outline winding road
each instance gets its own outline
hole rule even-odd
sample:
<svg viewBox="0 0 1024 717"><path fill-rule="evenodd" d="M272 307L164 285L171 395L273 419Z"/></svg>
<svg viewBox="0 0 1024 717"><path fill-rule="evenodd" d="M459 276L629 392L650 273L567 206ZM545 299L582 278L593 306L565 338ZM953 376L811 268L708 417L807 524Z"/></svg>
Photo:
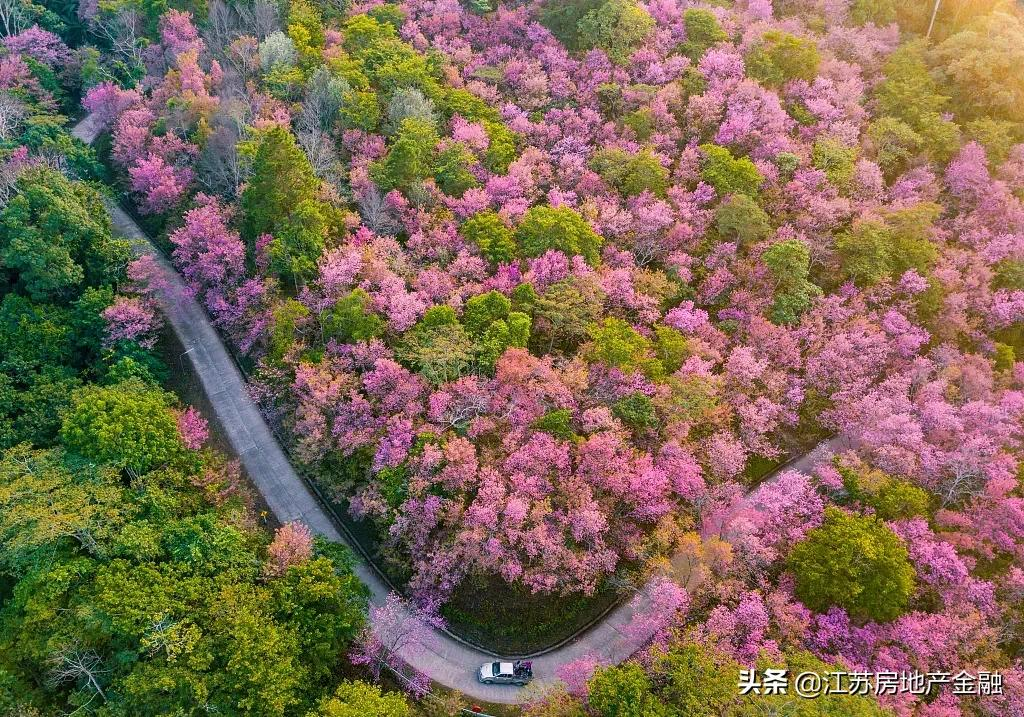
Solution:
<svg viewBox="0 0 1024 717"><path fill-rule="evenodd" d="M332 541L349 544L330 515L304 481L296 473L246 389L245 380L202 306L192 296L182 278L136 223L115 201L107 202L115 231L130 241L137 255L150 255L163 271L164 278L157 297L170 325L182 343L226 437L246 469L248 476L280 522L301 521L316 533ZM475 700L511 704L522 702L530 693L512 686L483 685L475 679L478 667L496 656L471 646L445 631L431 630L424 639L400 649L402 660L440 684L459 691ZM582 635L532 660L539 684L554 679L556 667L587 655L614 664L629 658L637 647L637 636L624 633L635 609L641 611L650 603L650 582L631 600L620 605ZM372 605L382 605L391 590L373 567L360 560L354 570L370 591ZM91 114L75 126L71 134L90 145L103 129ZM820 453L836 446L835 439L787 464L784 468L806 471L817 461ZM358 547L349 545L358 556Z"/></svg>

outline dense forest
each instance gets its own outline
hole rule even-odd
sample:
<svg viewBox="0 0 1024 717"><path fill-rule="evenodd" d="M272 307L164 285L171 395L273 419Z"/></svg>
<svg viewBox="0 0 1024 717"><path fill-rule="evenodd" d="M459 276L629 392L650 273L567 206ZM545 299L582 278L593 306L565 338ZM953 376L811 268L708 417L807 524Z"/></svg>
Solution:
<svg viewBox="0 0 1024 717"><path fill-rule="evenodd" d="M865 715L998 717L1024 715L1024 485L1024 8L1009 0L736 0L328 1L314 0L0 0L0 708L14 715L91 714L404 715L454 706L405 698L368 660L367 598L347 549L262 513L234 458L211 446L206 418L169 390L172 370L160 349L159 268L114 234L104 201L123 201L166 253L249 373L249 388L302 474L314 482L430 624L457 617L468 593L527 595L574 607L655 584L655 606L633 620L642 639L626 664L577 659L527 699L530 717ZM1001 673L999 693L978 696L948 689L800 699L739 695L736 677L747 666L809 671ZM69 135L69 120L88 114L104 128L94 150ZM785 470L787 460L812 453L809 470Z"/></svg>

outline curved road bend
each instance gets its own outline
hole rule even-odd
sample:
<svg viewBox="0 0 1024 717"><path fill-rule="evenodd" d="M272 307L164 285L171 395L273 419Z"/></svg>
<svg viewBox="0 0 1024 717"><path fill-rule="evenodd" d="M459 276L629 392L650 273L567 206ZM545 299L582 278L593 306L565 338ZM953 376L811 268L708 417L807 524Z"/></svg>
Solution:
<svg viewBox="0 0 1024 717"><path fill-rule="evenodd" d="M137 255L150 255L163 271L165 282L156 296L174 332L182 343L227 438L263 498L280 522L301 521L316 533L332 541L347 543L328 513L292 467L246 389L244 379L204 309L187 290L184 280L128 214L114 202L107 202L115 231L130 240ZM492 654L476 649L439 630L431 630L424 641L401 652L401 658L436 682L482 701L513 704L521 702L528 693L516 687L482 685L475 679L478 666L494 658ZM613 610L603 620L572 641L533 660L539 682L553 679L556 667L584 656L593 656L615 664L631 656L637 643L622 632L630 621L635 607L641 610L651 603L646 589ZM354 571L370 591L372 604L382 605L390 590L372 567L357 559ZM72 135L90 145L103 129L90 114L73 128ZM809 470L818 449L787 464L786 469ZM834 443L830 440L820 448L827 449Z"/></svg>

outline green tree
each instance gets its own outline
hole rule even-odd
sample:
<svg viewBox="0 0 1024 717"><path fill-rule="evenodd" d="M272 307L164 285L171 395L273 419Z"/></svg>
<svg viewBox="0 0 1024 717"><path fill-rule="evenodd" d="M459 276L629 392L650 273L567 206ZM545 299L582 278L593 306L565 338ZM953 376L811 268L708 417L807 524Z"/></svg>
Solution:
<svg viewBox="0 0 1024 717"><path fill-rule="evenodd" d="M878 86L875 93L883 116L869 127L869 135L878 149L879 164L891 175L906 168L909 159L920 153L925 153L935 161L946 163L959 149L960 130L957 125L943 116L950 98L942 92L926 62L926 44L924 40L916 40L904 44L889 57L883 69L885 78Z"/></svg>
<svg viewBox="0 0 1024 717"><path fill-rule="evenodd" d="M950 98L941 91L926 62L927 43L921 38L903 44L889 56L883 68L884 79L876 86L875 95L882 115L895 117L917 127L930 118L937 117L946 109Z"/></svg>
<svg viewBox="0 0 1024 717"><path fill-rule="evenodd" d="M493 290L488 292L471 297L466 301L462 321L469 333L474 336L479 336L495 321L507 318L511 309L511 300L499 292Z"/></svg>
<svg viewBox="0 0 1024 717"><path fill-rule="evenodd" d="M640 665L633 661L619 666L598 668L588 683L588 703L593 710L602 717L655 717L668 716L669 710L654 694L651 680Z"/></svg>
<svg viewBox="0 0 1024 717"><path fill-rule="evenodd" d="M882 117L868 124L867 137L875 149L876 161L888 177L892 178L903 172L909 165L911 160L923 150L924 138L904 121L894 117Z"/></svg>
<svg viewBox="0 0 1024 717"><path fill-rule="evenodd" d="M684 11L683 17L686 33L686 40L680 47L680 51L685 55L690 58L693 63L697 63L709 48L728 39L727 35L720 25L716 16L709 10L700 8L690 8Z"/></svg>
<svg viewBox="0 0 1024 717"><path fill-rule="evenodd" d="M459 228L460 234L468 241L476 245L484 256L493 263L505 263L513 261L517 256L518 248L513 238L512 232L504 223L498 214L490 210L485 210L474 215L465 221Z"/></svg>
<svg viewBox="0 0 1024 717"><path fill-rule="evenodd" d="M872 23L880 27L896 22L896 5L894 0L853 0L850 6L849 15L852 22L857 25Z"/></svg>
<svg viewBox="0 0 1024 717"><path fill-rule="evenodd" d="M659 378L664 376L664 368L659 360L653 356L653 347L651 341L639 333L626 322L620 319L608 317L600 323L591 325L588 332L591 340L584 353L588 361L599 362L627 373L639 370L649 377Z"/></svg>
<svg viewBox="0 0 1024 717"><path fill-rule="evenodd" d="M491 291L470 298L466 303L463 315L462 322L469 334L477 340L478 362L485 371L492 372L500 356L510 347L525 348L528 342L532 322L529 316L520 312L511 311L512 303L510 299L497 291Z"/></svg>
<svg viewBox="0 0 1024 717"><path fill-rule="evenodd" d="M589 47L581 30L581 21L587 14L600 8L605 0L570 0L566 2L561 0L547 0L543 5L540 12L540 21L570 52L576 52Z"/></svg>
<svg viewBox="0 0 1024 717"><path fill-rule="evenodd" d="M736 679L740 665L734 661L697 642L684 641L656 658L655 669L666 678L660 693L665 701L672 706L676 714L691 717L717 717L730 713L726 710L738 702Z"/></svg>
<svg viewBox="0 0 1024 717"><path fill-rule="evenodd" d="M379 126L382 114L377 93L367 90L350 89L342 94L342 101L338 111L339 123L343 129L357 129L373 133Z"/></svg>
<svg viewBox="0 0 1024 717"><path fill-rule="evenodd" d="M242 145L243 151L252 156L252 171L241 198L243 235L252 243L262 234L275 234L289 219L297 209L304 213L309 212L309 202L314 200L319 183L307 158L288 129L276 124L260 132Z"/></svg>
<svg viewBox="0 0 1024 717"><path fill-rule="evenodd" d="M647 190L657 196L664 196L669 184L669 172L653 154L647 150L634 154L630 154L618 148L610 148L597 151L590 161L590 166L607 182L627 197L637 196Z"/></svg>
<svg viewBox="0 0 1024 717"><path fill-rule="evenodd" d="M802 314L809 309L815 297L822 295L821 289L809 280L810 255L806 244L796 238L775 243L762 254L762 260L770 272L776 283L776 294L771 313L772 320L779 324L792 324L797 322Z"/></svg>
<svg viewBox="0 0 1024 717"><path fill-rule="evenodd" d="M654 20L649 13L633 0L608 0L585 15L579 20L579 32L589 46L603 50L613 62L622 65L626 64L633 52L641 46L655 26Z"/></svg>
<svg viewBox="0 0 1024 717"><path fill-rule="evenodd" d="M576 438L576 434L572 424L572 411L568 409L558 409L549 412L536 420L532 425L534 429L545 432L556 438L565 441L570 441Z"/></svg>
<svg viewBox="0 0 1024 717"><path fill-rule="evenodd" d="M876 516L885 521L900 520L916 517L927 517L930 512L931 497L927 491L907 481L895 478L879 470L871 470L855 471L847 467L839 466L839 471L843 478L844 487L850 498L874 509Z"/></svg>
<svg viewBox="0 0 1024 717"><path fill-rule="evenodd" d="M804 540L797 544L788 559L788 567L795 576L795 596L812 610L823 612L833 605L843 608L856 620L892 621L905 611L914 589L915 575L904 543L879 518L851 515L835 508L827 508L823 525L808 533Z"/></svg>
<svg viewBox="0 0 1024 717"><path fill-rule="evenodd" d="M688 340L679 330L663 325L656 325L654 329L655 335L654 347L655 357L661 362L666 374L672 374L679 370L686 358L692 354L691 348Z"/></svg>
<svg viewBox="0 0 1024 717"><path fill-rule="evenodd" d="M334 695L321 701L316 711L310 713L307 717L363 717L371 715L378 717L408 717L411 713L408 703L400 693L382 693L379 687L359 681L346 681L339 685Z"/></svg>
<svg viewBox="0 0 1024 717"><path fill-rule="evenodd" d="M124 496L118 473L106 467L67 464L61 449L34 450L26 443L5 451L0 462L0 565L9 574L23 575L35 566L48 561L72 544L91 554L102 554L107 544L131 515L133 506Z"/></svg>
<svg viewBox="0 0 1024 717"><path fill-rule="evenodd" d="M612 406L612 414L633 432L642 433L658 427L659 421L653 401L647 396L641 393L632 393L615 402Z"/></svg>
<svg viewBox="0 0 1024 717"><path fill-rule="evenodd" d="M715 213L716 228L724 238L737 241L740 245L744 246L752 244L767 238L771 230L770 220L767 214L754 199L744 194L734 194L718 206Z"/></svg>
<svg viewBox="0 0 1024 717"><path fill-rule="evenodd" d="M822 138L815 142L812 149L812 162L814 167L824 172L832 184L842 192L847 192L853 179L858 152L856 147L850 147L835 138Z"/></svg>
<svg viewBox="0 0 1024 717"><path fill-rule="evenodd" d="M1024 140L1024 123L1016 123L983 117L971 121L965 125L966 134L970 139L979 143L985 148L987 156L991 165L997 166L1006 161L1013 146Z"/></svg>
<svg viewBox="0 0 1024 717"><path fill-rule="evenodd" d="M352 571L353 560L347 549L338 550L329 546L332 556L321 555L289 567L281 577L271 583L274 613L278 620L290 626L298 635L299 649L311 677L317 684L326 684L333 681L335 667L346 646L355 639L364 625L368 591Z"/></svg>
<svg viewBox="0 0 1024 717"><path fill-rule="evenodd" d="M272 364L281 364L287 354L298 341L302 325L309 316L309 309L302 303L294 299L286 299L275 306L271 313L271 320L269 334L269 347L267 358Z"/></svg>
<svg viewBox="0 0 1024 717"><path fill-rule="evenodd" d="M275 236L266 248L271 270L281 276L291 279L297 287L317 274L317 262L324 249L326 236L328 232L328 219L324 213L324 207L319 201L307 199L294 206L285 221L278 224Z"/></svg>
<svg viewBox="0 0 1024 717"><path fill-rule="evenodd" d="M73 301L84 287L113 283L120 278L131 254L126 242L113 239L108 215L97 192L83 183L70 181L58 172L47 168L33 168L23 172L18 179L15 194L0 213L0 268L16 289L37 300Z"/></svg>
<svg viewBox="0 0 1024 717"><path fill-rule="evenodd" d="M438 153L434 165L434 175L437 185L445 194L455 197L461 197L469 189L479 186L479 183L469 169L475 162L475 158L464 145L455 143Z"/></svg>
<svg viewBox="0 0 1024 717"><path fill-rule="evenodd" d="M911 208L890 213L883 222L875 220L857 220L849 230L836 237L835 246L844 274L861 286L871 286L887 278L895 280L909 269L914 269L923 274L928 273L939 252L929 237L934 220L938 218L940 209L937 205L925 203Z"/></svg>
<svg viewBox="0 0 1024 717"><path fill-rule="evenodd" d="M557 347L568 352L588 337L588 328L601 317L603 305L603 298L594 286L572 279L566 279L551 285L542 296L537 297L534 304L535 334L540 347L546 348L546 352L550 353Z"/></svg>
<svg viewBox="0 0 1024 717"><path fill-rule="evenodd" d="M170 409L174 402L174 396L158 388L134 381L108 386L86 386L75 391L71 398L71 407L64 419L61 430L62 438L68 449L94 461L105 462L142 474L164 464L176 462L182 456L183 448L178 434L176 418Z"/></svg>
<svg viewBox="0 0 1024 717"><path fill-rule="evenodd" d="M532 320L529 315L519 312L513 311L508 314L507 318L493 321L487 328L478 342L478 361L482 369L488 373L493 373L498 360L508 348L526 348L531 334Z"/></svg>
<svg viewBox="0 0 1024 717"><path fill-rule="evenodd" d="M343 343L350 343L382 336L386 329L386 320L370 310L370 298L365 290L357 288L338 300L333 307L324 312L321 317L321 323L324 342L334 339Z"/></svg>
<svg viewBox="0 0 1024 717"><path fill-rule="evenodd" d="M735 193L756 197L764 179L751 160L746 157L734 158L727 148L712 144L702 144L700 148L702 155L700 172L703 179L716 189L720 196Z"/></svg>
<svg viewBox="0 0 1024 717"><path fill-rule="evenodd" d="M592 266L598 263L602 239L576 211L568 207L552 207L545 205L538 205L528 209L514 235L525 256L536 257L550 250L562 251L568 255L582 255Z"/></svg>
<svg viewBox="0 0 1024 717"><path fill-rule="evenodd" d="M426 380L436 385L455 380L468 373L474 361L476 347L461 323L445 324L426 323L422 320L402 337L402 342L396 350L399 359L421 374Z"/></svg>
<svg viewBox="0 0 1024 717"><path fill-rule="evenodd" d="M748 75L758 80L763 84L770 87L780 87L789 81L797 79L811 81L817 76L820 63L820 57L815 43L780 30L766 31L748 53L745 60Z"/></svg>
<svg viewBox="0 0 1024 717"><path fill-rule="evenodd" d="M434 167L435 148L440 139L436 128L432 123L416 118L406 118L401 124L395 140L385 157L371 165L370 174L374 181L386 192L396 188L407 193L420 185L422 181L433 175Z"/></svg>
<svg viewBox="0 0 1024 717"><path fill-rule="evenodd" d="M511 163L515 160L517 153L516 134L500 122L485 118L480 120L488 137L489 143L484 159L484 165L488 170L497 174L506 174Z"/></svg>
<svg viewBox="0 0 1024 717"><path fill-rule="evenodd" d="M1020 71L1024 63L1024 23L1017 12L996 11L977 18L964 29L939 44L933 52L938 71L950 83L957 111L967 117L987 116L1018 123L1024 122L1024 74Z"/></svg>

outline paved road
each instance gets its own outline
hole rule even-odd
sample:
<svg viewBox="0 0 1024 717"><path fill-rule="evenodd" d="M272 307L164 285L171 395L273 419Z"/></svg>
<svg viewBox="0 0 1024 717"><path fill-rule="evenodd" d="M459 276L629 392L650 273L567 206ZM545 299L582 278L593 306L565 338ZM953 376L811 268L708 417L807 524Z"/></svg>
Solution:
<svg viewBox="0 0 1024 717"><path fill-rule="evenodd" d="M301 521L316 533L336 542L347 542L314 494L295 472L246 389L245 381L202 306L188 292L184 281L129 215L112 201L108 207L117 233L131 240L137 255L152 255L164 273L164 282L157 299L186 352L231 446L241 460L250 478L280 522ZM485 686L475 680L476 669L494 656L470 646L442 631L432 630L424 640L401 651L402 659L438 683L462 692L474 700L511 704L522 702L527 692L511 686ZM636 609L642 613L650 601L649 584L631 601L616 608L598 624L573 641L533 660L536 674L551 680L558 666L587 655L615 664L626 659L636 650L636 637L629 639L623 631ZM373 568L359 560L355 572L369 588L373 605L383 604L390 590ZM72 134L87 143L93 142L102 129L89 116L75 127ZM814 454L805 454L785 467L805 471L814 463Z"/></svg>

